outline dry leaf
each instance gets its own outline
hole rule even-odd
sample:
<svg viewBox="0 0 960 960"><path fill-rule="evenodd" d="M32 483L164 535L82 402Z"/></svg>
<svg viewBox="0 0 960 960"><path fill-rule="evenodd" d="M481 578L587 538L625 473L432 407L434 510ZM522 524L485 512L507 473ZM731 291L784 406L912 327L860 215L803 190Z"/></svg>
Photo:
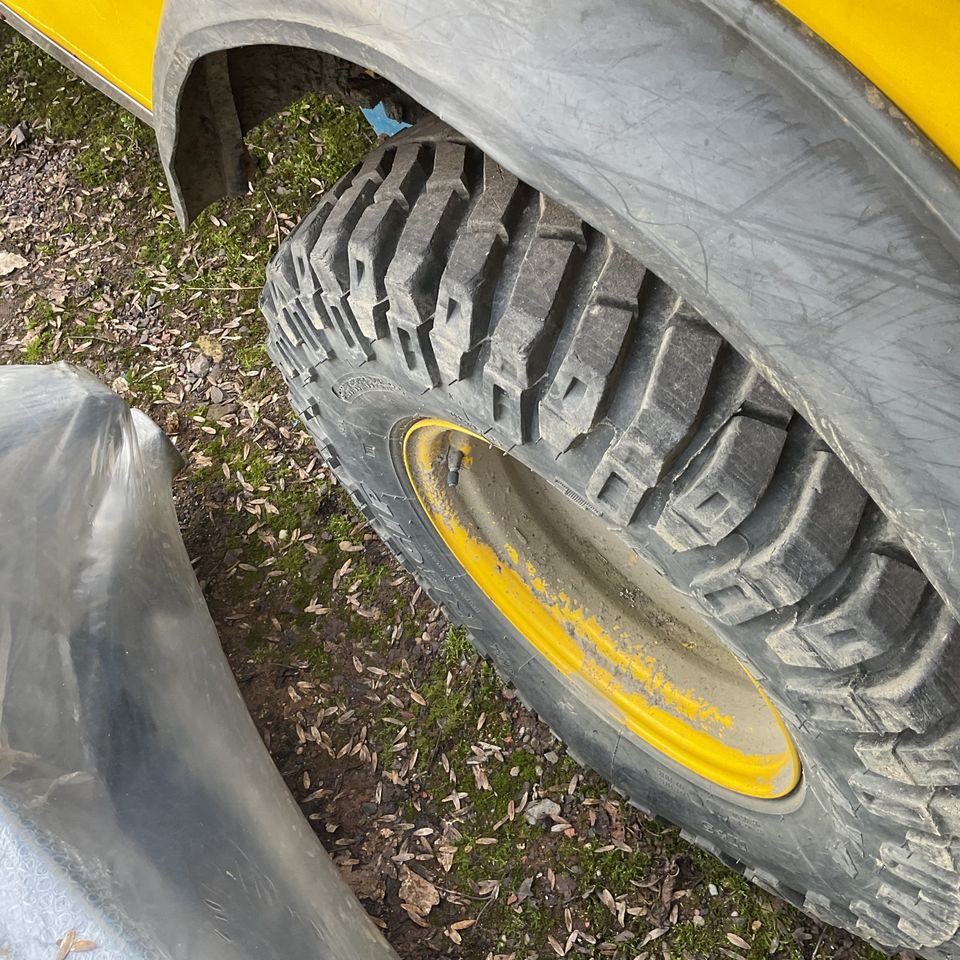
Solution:
<svg viewBox="0 0 960 960"><path fill-rule="evenodd" d="M462 943L462 938L459 933L460 930L466 929L473 925L476 921L475 919L466 919L452 923L446 932L452 941L458 945Z"/></svg>
<svg viewBox="0 0 960 960"><path fill-rule="evenodd" d="M436 858L445 873L449 872L452 867L453 859L458 848L444 845L437 847L436 854Z"/></svg>
<svg viewBox="0 0 960 960"><path fill-rule="evenodd" d="M562 957L565 955L565 949L552 935L548 935L547 939L557 956Z"/></svg>
<svg viewBox="0 0 960 960"><path fill-rule="evenodd" d="M405 910L411 920L419 926L424 927L428 927L429 925L424 919L415 906L409 903L403 902L401 904L401 908Z"/></svg>
<svg viewBox="0 0 960 960"><path fill-rule="evenodd" d="M599 897L604 906L613 914L616 915L617 911L617 906L613 896L607 888L605 888L600 892Z"/></svg>
<svg viewBox="0 0 960 960"><path fill-rule="evenodd" d="M28 265L28 261L18 254L6 251L0 251L0 277L6 276Z"/></svg>
<svg viewBox="0 0 960 960"><path fill-rule="evenodd" d="M70 928L61 939L57 941L58 949L56 956L56 960L65 960L71 950L76 939L76 931Z"/></svg>
<svg viewBox="0 0 960 960"><path fill-rule="evenodd" d="M410 906L422 916L426 916L440 901L440 894L432 883L409 869L406 865L402 865L399 872L401 882L399 894L405 908Z"/></svg>
<svg viewBox="0 0 960 960"><path fill-rule="evenodd" d="M640 949L655 940L660 938L668 932L668 928L657 928L648 932L638 946Z"/></svg>
<svg viewBox="0 0 960 960"><path fill-rule="evenodd" d="M729 942L739 948L746 950L750 950L750 944L737 934L731 933L727 933L726 936Z"/></svg>

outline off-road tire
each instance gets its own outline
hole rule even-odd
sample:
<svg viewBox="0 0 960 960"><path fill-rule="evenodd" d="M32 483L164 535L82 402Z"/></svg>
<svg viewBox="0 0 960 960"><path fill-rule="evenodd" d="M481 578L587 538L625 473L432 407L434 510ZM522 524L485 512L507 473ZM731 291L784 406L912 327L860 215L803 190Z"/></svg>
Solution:
<svg viewBox="0 0 960 960"><path fill-rule="evenodd" d="M960 957L960 840L960 639L958 627L887 521L831 449L737 352L659 278L563 207L525 185L447 128L429 120L380 146L331 189L280 249L270 265L262 305L270 326L269 351L287 380L292 404L363 514L452 620L467 625L474 642L584 764L597 770L644 810L667 814L694 841L794 905L884 948L909 947L931 958ZM596 511L681 591L693 597L729 648L748 665L787 722L804 766L801 784L781 800L750 800L709 785L655 753L591 702L565 695L564 681L505 621L450 556L417 503L397 459L402 426L419 417L440 417L484 434L586 509Z"/></svg>

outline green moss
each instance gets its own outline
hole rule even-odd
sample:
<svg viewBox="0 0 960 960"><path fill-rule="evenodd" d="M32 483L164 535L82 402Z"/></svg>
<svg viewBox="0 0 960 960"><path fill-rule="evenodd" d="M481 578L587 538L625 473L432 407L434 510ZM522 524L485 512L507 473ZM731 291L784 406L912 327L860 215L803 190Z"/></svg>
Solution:
<svg viewBox="0 0 960 960"><path fill-rule="evenodd" d="M279 115L270 129L254 133L249 139L250 151L262 168L268 170L270 177L284 184L302 202L306 196L321 192L335 182L369 150L373 140L370 130L358 109L345 107L332 100L311 94L289 107Z"/></svg>
<svg viewBox="0 0 960 960"><path fill-rule="evenodd" d="M616 896L630 892L632 884L641 882L648 878L652 860L650 853L644 850L627 853L617 849L610 850L602 848L610 844L599 844L578 837L574 838L562 837L557 846L557 860L566 869L575 868L584 882L595 883L607 888Z"/></svg>
<svg viewBox="0 0 960 960"><path fill-rule="evenodd" d="M47 362L51 359L51 347L53 339L52 333L48 331L43 331L31 338L23 350L22 357L24 364L39 364Z"/></svg>
<svg viewBox="0 0 960 960"><path fill-rule="evenodd" d="M39 299L30 311L26 321L26 327L28 332L22 352L22 362L29 364L37 364L49 362L55 358L54 346L57 316L50 304Z"/></svg>
<svg viewBox="0 0 960 960"><path fill-rule="evenodd" d="M237 348L236 355L237 363L241 370L247 372L269 365L270 361L263 343L259 342L255 343L242 345Z"/></svg>
<svg viewBox="0 0 960 960"><path fill-rule="evenodd" d="M360 582L359 591L362 600L370 600L376 593L377 589L389 573L388 569L380 565L370 563L366 557L362 557L351 572L351 581Z"/></svg>
<svg viewBox="0 0 960 960"><path fill-rule="evenodd" d="M352 535L356 522L350 514L346 512L332 514L327 520L324 528L334 540L339 542L349 540Z"/></svg>

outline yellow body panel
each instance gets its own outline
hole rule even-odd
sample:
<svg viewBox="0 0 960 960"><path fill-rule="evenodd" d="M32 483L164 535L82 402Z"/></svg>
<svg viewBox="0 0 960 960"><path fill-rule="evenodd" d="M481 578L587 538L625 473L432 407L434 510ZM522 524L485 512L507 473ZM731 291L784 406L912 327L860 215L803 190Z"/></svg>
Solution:
<svg viewBox="0 0 960 960"><path fill-rule="evenodd" d="M118 89L150 111L151 104L152 62L163 0L41 0L2 0L6 6L25 21L60 47L74 56Z"/></svg>
<svg viewBox="0 0 960 960"><path fill-rule="evenodd" d="M960 167L960 0L780 0L781 4L853 64L934 142L956 165Z"/></svg>

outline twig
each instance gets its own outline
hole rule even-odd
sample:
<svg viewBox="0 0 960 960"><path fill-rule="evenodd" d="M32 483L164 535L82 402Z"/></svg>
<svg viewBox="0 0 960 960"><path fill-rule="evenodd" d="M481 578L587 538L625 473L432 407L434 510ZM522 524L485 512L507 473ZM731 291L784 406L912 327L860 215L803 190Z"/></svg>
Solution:
<svg viewBox="0 0 960 960"><path fill-rule="evenodd" d="M193 291L216 292L245 291L262 290L262 286L185 286L181 288Z"/></svg>
<svg viewBox="0 0 960 960"><path fill-rule="evenodd" d="M112 346L118 346L119 342L96 336L91 335L71 334L61 334L61 339L88 341L94 341L106 343Z"/></svg>
<svg viewBox="0 0 960 960"><path fill-rule="evenodd" d="M281 243L281 230L278 217L277 212L267 192L264 196L273 214L275 225L276 238L277 246L279 247Z"/></svg>

